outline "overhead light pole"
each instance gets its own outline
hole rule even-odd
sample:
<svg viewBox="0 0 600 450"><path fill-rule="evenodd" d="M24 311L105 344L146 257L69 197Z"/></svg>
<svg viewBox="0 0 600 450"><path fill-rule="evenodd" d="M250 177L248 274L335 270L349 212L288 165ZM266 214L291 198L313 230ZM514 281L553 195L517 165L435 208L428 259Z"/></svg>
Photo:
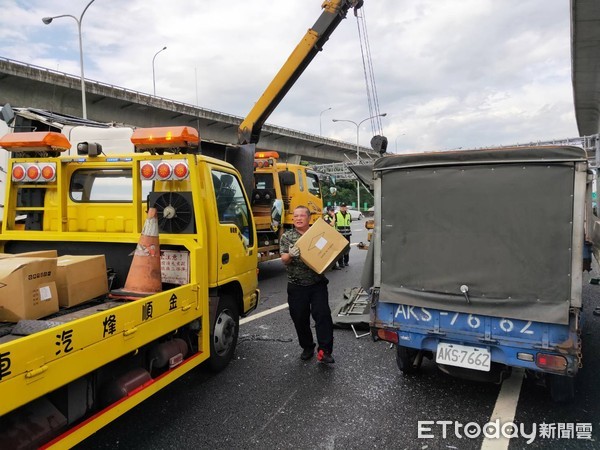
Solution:
<svg viewBox="0 0 600 450"><path fill-rule="evenodd" d="M319 118L320 132L320 136L322 136L322 115L323 113L332 109L332 107L330 107L320 112Z"/></svg>
<svg viewBox="0 0 600 450"><path fill-rule="evenodd" d="M154 96L156 96L156 92L155 73L155 59L158 54L167 49L167 48L165 45L163 48L156 52L152 60L152 64L153 82L153 92Z"/></svg>
<svg viewBox="0 0 600 450"><path fill-rule="evenodd" d="M356 128L356 152L357 164L360 164L360 158L359 151L360 153L359 135L360 125L366 121L372 119L376 117L386 117L387 113L380 114L374 115L364 119L357 123L357 122L351 120L345 119L332 119L333 122L348 122L354 124ZM357 179L357 207L360 212L360 183Z"/></svg>
<svg viewBox="0 0 600 450"><path fill-rule="evenodd" d="M55 19L64 17L68 17L72 18L77 22L78 29L80 56L81 84L82 106L82 115L84 119L87 119L86 97L85 90L84 66L83 57L82 35L81 26L82 20L85 13L90 6L95 0L91 0L86 6L80 16L79 19L72 15L68 14L42 18L43 23L47 25L51 23Z"/></svg>

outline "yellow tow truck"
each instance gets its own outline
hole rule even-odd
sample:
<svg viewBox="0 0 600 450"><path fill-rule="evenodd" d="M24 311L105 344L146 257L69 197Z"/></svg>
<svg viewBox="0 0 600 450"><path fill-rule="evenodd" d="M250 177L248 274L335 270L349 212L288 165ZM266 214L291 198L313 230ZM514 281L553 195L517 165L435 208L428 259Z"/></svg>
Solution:
<svg viewBox="0 0 600 450"><path fill-rule="evenodd" d="M17 448L53 444L70 447L202 362L217 371L225 367L235 351L240 317L252 312L259 300L257 285L256 231L239 173L229 163L196 154L199 134L189 127L138 129L131 138L144 153L106 156L84 145L78 156L57 156L71 146L65 136L55 132L11 133L0 139L0 146L12 153L9 163L0 250L8 255L55 249L58 255L104 255L114 289L124 285L132 259L150 207L157 210L161 267L175 261L168 280L162 279L162 291L133 301L103 296L36 320L0 323L0 448ZM0 315L5 298L0 287Z"/></svg>
<svg viewBox="0 0 600 450"><path fill-rule="evenodd" d="M259 262L271 260L279 257L279 240L284 230L293 226L293 210L300 205L307 206L311 212L311 225L323 214L323 202L319 175L308 167L298 164L278 163L279 155L276 151L258 151L255 156L254 167L254 185L251 197L251 203L257 231L258 241L258 252Z"/></svg>

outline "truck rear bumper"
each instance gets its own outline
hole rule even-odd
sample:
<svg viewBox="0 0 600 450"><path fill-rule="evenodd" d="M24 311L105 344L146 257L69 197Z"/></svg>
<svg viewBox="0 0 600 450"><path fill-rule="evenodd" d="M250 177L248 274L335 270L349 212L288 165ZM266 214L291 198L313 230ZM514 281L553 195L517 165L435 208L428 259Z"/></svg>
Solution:
<svg viewBox="0 0 600 450"><path fill-rule="evenodd" d="M456 344L474 349L474 354L481 352L490 354L490 362L542 372L573 376L577 373L581 359L580 342L577 329L578 314L572 314L570 325L559 325L488 316L474 315L379 302L371 314L371 329L373 337L396 343L401 346L431 352L435 357L441 344ZM465 361L458 361L456 366L466 368L473 368Z"/></svg>

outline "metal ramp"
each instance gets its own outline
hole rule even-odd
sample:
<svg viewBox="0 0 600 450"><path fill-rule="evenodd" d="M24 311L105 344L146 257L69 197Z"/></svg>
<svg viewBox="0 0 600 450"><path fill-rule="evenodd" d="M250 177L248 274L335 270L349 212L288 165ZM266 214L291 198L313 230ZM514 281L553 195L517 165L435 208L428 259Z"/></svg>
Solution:
<svg viewBox="0 0 600 450"><path fill-rule="evenodd" d="M356 179L356 175L351 171L349 170L349 166L364 165L371 165L376 159L361 159L345 162L341 162L322 164L317 164L312 166L313 170L335 177L338 180L352 180Z"/></svg>
<svg viewBox="0 0 600 450"><path fill-rule="evenodd" d="M361 287L356 287L348 289L344 292L344 299L332 309L332 318L334 326L340 328L351 328L357 338L371 334L369 333L358 335L356 328L365 329L369 329L370 313L370 305L369 294Z"/></svg>

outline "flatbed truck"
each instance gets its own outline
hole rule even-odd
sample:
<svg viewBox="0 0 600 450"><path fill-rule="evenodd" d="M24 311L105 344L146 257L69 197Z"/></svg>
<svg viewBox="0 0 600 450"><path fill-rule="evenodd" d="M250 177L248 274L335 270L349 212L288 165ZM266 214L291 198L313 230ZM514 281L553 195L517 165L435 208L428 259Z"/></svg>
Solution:
<svg viewBox="0 0 600 450"><path fill-rule="evenodd" d="M595 220L592 213L592 176L585 151L577 146L529 146L388 156L380 158L373 166L373 181L375 193L375 229L371 242L372 258L363 281L371 288L371 333L375 339L391 342L395 347L398 367L405 375L417 372L424 358L432 358L444 372L465 378L499 383L517 367L548 387L554 400L565 401L573 399L575 377L582 365L582 288L584 261L590 257L589 244Z"/></svg>

